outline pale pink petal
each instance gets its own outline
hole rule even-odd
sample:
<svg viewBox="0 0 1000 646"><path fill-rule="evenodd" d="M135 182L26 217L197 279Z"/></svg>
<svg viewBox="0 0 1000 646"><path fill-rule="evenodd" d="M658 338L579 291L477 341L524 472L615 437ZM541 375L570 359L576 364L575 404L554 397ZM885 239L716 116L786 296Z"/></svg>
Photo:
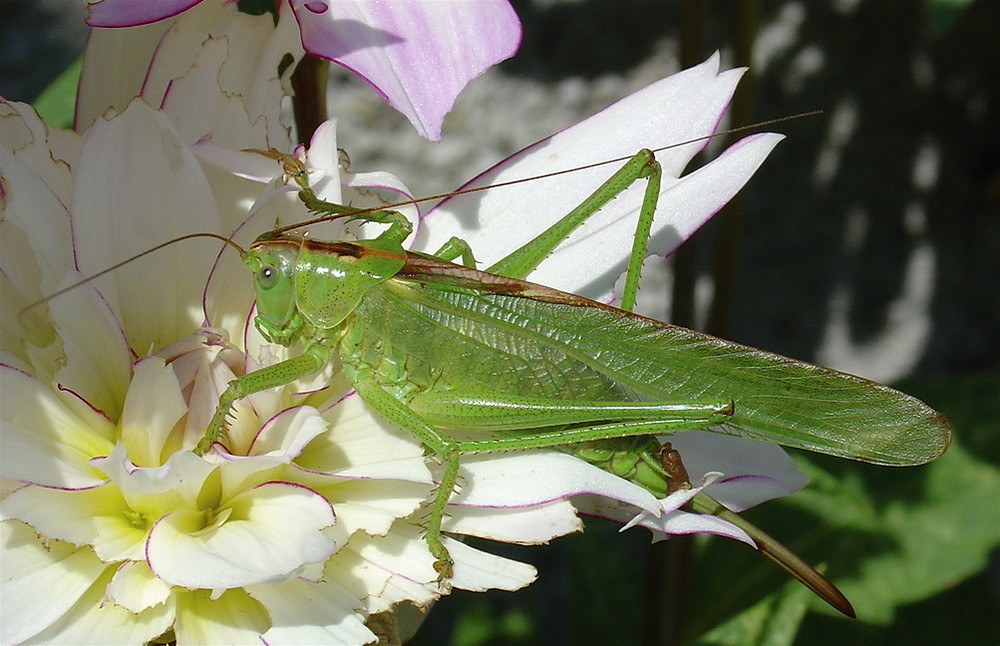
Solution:
<svg viewBox="0 0 1000 646"><path fill-rule="evenodd" d="M148 0L98 0L88 5L88 17L85 22L92 27L127 27L145 24L173 16L202 1L200 0L157 0L152 2Z"/></svg>
<svg viewBox="0 0 1000 646"><path fill-rule="evenodd" d="M513 55L520 42L520 23L506 0L480 0L476 2L404 2L397 0L387 2L292 0L292 7L299 24L306 51L338 63L366 81L392 106L407 116L421 135L433 140L439 139L443 118L466 83L494 64Z"/></svg>
<svg viewBox="0 0 1000 646"><path fill-rule="evenodd" d="M692 482L699 482L707 473L715 471L725 473L724 477L713 482L706 490L709 494L730 509L738 512L771 499L790 495L808 483L808 478L798 470L795 462L780 446L767 442L703 431L692 430L678 433L664 438L681 454L685 467Z"/></svg>

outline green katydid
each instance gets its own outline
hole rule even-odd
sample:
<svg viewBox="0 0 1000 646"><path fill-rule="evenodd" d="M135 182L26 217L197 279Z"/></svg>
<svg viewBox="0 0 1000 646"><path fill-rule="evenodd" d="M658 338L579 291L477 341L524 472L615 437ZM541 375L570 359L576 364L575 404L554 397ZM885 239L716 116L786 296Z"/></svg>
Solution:
<svg viewBox="0 0 1000 646"><path fill-rule="evenodd" d="M457 479L462 454L546 447L570 451L661 496L678 481L677 469L655 437L681 429L708 429L885 465L914 465L933 460L947 448L951 433L944 417L912 397L867 380L732 343L631 313L647 236L656 205L660 170L650 150L639 152L576 209L532 241L484 271L475 270L471 249L455 238L434 256L406 251L402 245L412 227L396 210L362 211L320 200L310 187L304 166L296 158L277 154L307 207L321 217L267 232L240 254L253 274L257 303L256 327L269 341L288 346L302 344L299 355L231 381L196 451L203 452L224 435L227 415L239 399L319 371L333 355L339 355L349 382L373 411L416 436L445 466L427 510L426 540L442 580L450 576L453 564L441 539L443 516ZM637 227L620 309L523 280L571 231L631 183L646 178L646 196ZM690 509L723 517L748 532L762 552L839 610L853 616L849 602L832 584L781 544L701 492L689 504ZM286 233L297 227L335 218L387 224L387 228L373 240L325 242ZM482 438L456 440L447 429L482 431Z"/></svg>

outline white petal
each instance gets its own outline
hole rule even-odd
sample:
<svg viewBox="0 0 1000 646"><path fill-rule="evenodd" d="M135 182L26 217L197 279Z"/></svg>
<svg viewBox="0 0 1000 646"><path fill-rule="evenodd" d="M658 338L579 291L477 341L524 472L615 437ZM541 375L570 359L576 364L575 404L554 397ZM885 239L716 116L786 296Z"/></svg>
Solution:
<svg viewBox="0 0 1000 646"><path fill-rule="evenodd" d="M194 512L179 511L168 514L159 520L149 533L146 549L149 566L158 577L171 584L191 588L231 588L255 583L284 580L296 576L304 565L321 561L330 556L337 547L319 531L335 522L333 511L327 501L316 493L292 484L275 482L261 485L234 498L226 507L233 514L219 526L201 532L202 515Z"/></svg>
<svg viewBox="0 0 1000 646"><path fill-rule="evenodd" d="M586 120L528 148L477 178L467 186L479 186L520 179L635 154L641 148L660 148L713 133L743 70L718 71L718 55L701 64L647 87ZM468 241L485 267L532 239L579 204L619 167L612 164L446 200L427 215L414 247L422 251L433 251L454 234ZM624 266L645 184L640 181L592 217L528 277L534 281L601 300L609 300L613 286ZM693 174L679 180L682 185L694 178L702 191L710 180L729 178L722 187L711 187L710 192L676 190L680 173L694 155L707 144L703 140L656 153L665 173L650 253L667 254L706 220L743 184L776 141L776 136L751 139L733 150L731 159L696 179Z"/></svg>
<svg viewBox="0 0 1000 646"><path fill-rule="evenodd" d="M728 522L712 515L683 512L678 511L663 516L659 519L642 520L639 524L664 534L676 534L709 533L727 537L742 541L756 548L756 544L743 530Z"/></svg>
<svg viewBox="0 0 1000 646"><path fill-rule="evenodd" d="M77 130L82 132L110 109L120 113L134 97L140 95L149 78L149 64L161 43L161 39L174 21L163 21L125 29L92 29L87 40L76 103L74 125ZM208 6L215 3L201 3ZM126 57L121 52L129 52Z"/></svg>
<svg viewBox="0 0 1000 646"><path fill-rule="evenodd" d="M0 140L2 146L27 165L64 204L69 202L72 190L71 168L75 163L82 141L80 135L74 131L48 127L29 104L0 100ZM68 248L53 243L50 247L54 255ZM10 200L11 177L7 175L6 198Z"/></svg>
<svg viewBox="0 0 1000 646"><path fill-rule="evenodd" d="M297 457L308 444L317 436L327 430L329 425L314 408L306 406L298 406L282 411L264 424L246 453L250 455L279 455L291 458Z"/></svg>
<svg viewBox="0 0 1000 646"><path fill-rule="evenodd" d="M146 534L143 518L132 509L114 486L104 485L96 488L76 491L64 491L34 486L26 486L11 493L0 505L4 518L18 518L28 523L40 534L50 538L56 538L81 546L90 544L99 558L106 562L143 557L142 547Z"/></svg>
<svg viewBox="0 0 1000 646"><path fill-rule="evenodd" d="M327 563L324 572L328 580L334 580L356 597L365 601L369 614L391 609L394 604L407 599L418 606L425 606L437 598L437 574L433 568L434 559L427 548L420 528L404 521L396 523L387 535L374 537L363 534L354 534L343 550L338 551Z"/></svg>
<svg viewBox="0 0 1000 646"><path fill-rule="evenodd" d="M85 407L70 408L48 387L29 375L9 367L0 366L0 412L3 424L3 450L0 454L0 474L4 478L56 487L75 488L94 486L104 479L87 466L86 461L93 456L106 454L112 447L109 438L113 430L112 425L97 412Z"/></svg>
<svg viewBox="0 0 1000 646"><path fill-rule="evenodd" d="M97 559L89 549L79 549L61 541L51 541L44 547L33 529L19 521L6 519L0 525L3 569L0 590L0 605L3 609L4 621L0 622L0 643L6 644L19 643L49 626L72 607L107 567Z"/></svg>
<svg viewBox="0 0 1000 646"><path fill-rule="evenodd" d="M242 589L224 591L220 596L205 590L195 590L177 594L176 620L173 627L177 644L197 646L214 646L222 644L260 644L260 635L268 629L270 623L266 610Z"/></svg>
<svg viewBox="0 0 1000 646"><path fill-rule="evenodd" d="M523 544L545 543L556 537L583 530L583 524L577 515L576 508L567 500L559 500L525 508L498 509L450 506L448 510L448 516L443 524L445 531L495 540Z"/></svg>
<svg viewBox="0 0 1000 646"><path fill-rule="evenodd" d="M92 645L97 646L144 644L161 635L169 628L174 618L173 605L168 603L155 606L137 615L117 605L102 602L109 575L97 579L85 595L56 623L22 644L72 644L76 646Z"/></svg>
<svg viewBox="0 0 1000 646"><path fill-rule="evenodd" d="M134 100L123 114L109 121L98 119L88 131L77 167L72 211L78 261L83 274L90 274L176 236L198 231L218 231L220 227L214 201L199 163L163 114L155 111L140 100ZM151 347L162 347L189 334L203 322L202 291L215 254L205 252L205 242L193 242L165 248L94 281L119 315L133 348L141 355Z"/></svg>
<svg viewBox="0 0 1000 646"><path fill-rule="evenodd" d="M269 14L253 16L238 11L232 3L202 2L173 19L125 29L95 29L88 40L77 103L76 126L81 131L109 109L121 113L132 98L140 95L148 104L165 110L190 145L209 133L218 144L233 148L287 149L289 135L280 121L280 101L284 92L276 71L283 56L290 53L296 61L303 54L294 19L285 11L276 29Z"/></svg>
<svg viewBox="0 0 1000 646"><path fill-rule="evenodd" d="M159 466L163 461L163 452L174 426L188 410L174 373L160 357L149 356L136 363L134 376L130 385L121 417L121 441L127 450L127 454L134 464L141 466Z"/></svg>
<svg viewBox="0 0 1000 646"><path fill-rule="evenodd" d="M69 489L81 489L95 486L104 481L87 466L88 452L66 444L59 439L40 433L38 428L25 427L5 420L0 420L0 432L3 438L3 450L0 454L0 472L5 480Z"/></svg>
<svg viewBox="0 0 1000 646"><path fill-rule="evenodd" d="M143 88L143 98L164 110L188 143L209 138L215 143L233 150L252 148L288 150L289 146L288 130L281 123L281 103L286 91L278 74L279 66L288 75L292 70L281 67L283 56L292 56L297 60L303 53L294 30L294 20L288 19L276 29L271 14L251 15L237 11L226 3L203 3L207 5L179 17L173 30L167 34L150 66L150 78Z"/></svg>
<svg viewBox="0 0 1000 646"><path fill-rule="evenodd" d="M247 592L266 607L273 626L261 637L268 646L311 644L342 644L346 646L369 643L376 637L364 624L364 620L359 611L363 606L360 600L333 583L322 582L314 583L301 580L294 580L276 585L256 585L247 587Z"/></svg>
<svg viewBox="0 0 1000 646"><path fill-rule="evenodd" d="M345 479L328 477L320 490L325 497L334 502L338 519L337 530L348 536L359 530L375 535L385 535L395 521L416 511L429 497L431 490L430 482L420 485L398 480L391 476L387 478L357 479ZM304 483L313 484L314 480L304 479Z"/></svg>
<svg viewBox="0 0 1000 646"><path fill-rule="evenodd" d="M533 566L494 555L478 550L458 541L445 537L444 541L449 553L455 562L454 575L450 581L453 587L478 592L490 589L517 590L533 582L537 577L537 571Z"/></svg>
<svg viewBox="0 0 1000 646"><path fill-rule="evenodd" d="M154 576L144 561L129 561L123 563L119 566L107 588L106 595L109 600L135 613L141 612L156 605L167 602L171 594L171 587Z"/></svg>
<svg viewBox="0 0 1000 646"><path fill-rule="evenodd" d="M46 142L34 140L43 133L27 131L36 115L25 107L15 111L18 105L0 102L0 124L3 144L0 148L0 168L4 181L3 219L0 223L0 229L4 234L0 241L4 272L12 281L23 289L32 286L41 291L29 294L35 299L55 291L56 285L73 267L71 231L66 201L70 195L59 196L59 184L67 182L53 171L48 174L48 179L58 184L50 187L44 174L51 166L36 163L40 168L36 169L20 158L22 154L31 161L41 147L47 154ZM11 130L24 131L26 152L17 154L9 147L21 143L13 140L17 137ZM52 166L60 166L53 161Z"/></svg>
<svg viewBox="0 0 1000 646"><path fill-rule="evenodd" d="M340 152L337 146L336 127L336 120L328 120L320 125L313 134L309 147L305 155L305 161L308 168L316 173L310 173L310 185L319 197L325 200L339 204L344 203L340 178L341 169L339 164Z"/></svg>
<svg viewBox="0 0 1000 646"><path fill-rule="evenodd" d="M423 456L423 446L408 433L391 424L379 416L374 415L360 397L353 393L321 413L330 424L330 434L315 438L296 462L301 466L326 472L338 472L342 469L359 465L374 464Z"/></svg>
<svg viewBox="0 0 1000 646"><path fill-rule="evenodd" d="M132 358L123 331L104 300L93 287L86 285L59 296L48 304L53 323L58 331L64 354L63 361L53 377L62 386L75 392L90 405L103 412L113 419L117 419L122 409L131 374L130 369ZM75 273L68 275L62 286L76 281L81 277Z"/></svg>
<svg viewBox="0 0 1000 646"><path fill-rule="evenodd" d="M131 461L122 444L118 443L107 456L91 459L91 464L105 474L131 505L142 508L156 506L147 499L165 495L168 499L159 501L164 509L171 509L186 503L193 503L203 491L204 483L217 467L188 451L179 451L172 454L165 464L154 467L138 467Z"/></svg>
<svg viewBox="0 0 1000 646"><path fill-rule="evenodd" d="M707 474L700 486L678 491L659 501L661 513L653 515L646 510L635 510L609 499L590 496L581 497L574 500L583 512L601 516L623 522L621 532L634 526L642 526L654 531L654 540L658 540L657 534L681 534L705 532L726 536L755 546L755 544L743 530L728 522L713 516L686 512L678 509L722 476L717 472Z"/></svg>
<svg viewBox="0 0 1000 646"><path fill-rule="evenodd" d="M450 501L451 505L483 507L513 507L528 506L577 495L590 493L621 501L655 512L660 509L656 498L645 489L567 454L552 451L517 455L489 455L469 457L463 460L460 475L461 489Z"/></svg>

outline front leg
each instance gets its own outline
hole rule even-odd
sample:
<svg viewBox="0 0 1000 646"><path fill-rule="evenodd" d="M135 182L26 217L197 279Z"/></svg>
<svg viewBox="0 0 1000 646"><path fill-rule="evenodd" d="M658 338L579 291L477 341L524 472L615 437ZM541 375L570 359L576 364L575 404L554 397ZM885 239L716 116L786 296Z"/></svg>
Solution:
<svg viewBox="0 0 1000 646"><path fill-rule="evenodd" d="M194 451L197 455L203 455L224 432L228 416L235 402L249 395L272 388L281 386L318 371L325 363L328 357L321 351L312 351L252 372L229 382L228 386L221 396L216 410L207 427L205 434L198 443Z"/></svg>

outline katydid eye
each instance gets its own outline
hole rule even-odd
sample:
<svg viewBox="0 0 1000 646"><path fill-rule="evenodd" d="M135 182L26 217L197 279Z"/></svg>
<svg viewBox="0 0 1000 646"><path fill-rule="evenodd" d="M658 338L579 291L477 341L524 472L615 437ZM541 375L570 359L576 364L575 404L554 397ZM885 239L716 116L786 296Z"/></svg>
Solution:
<svg viewBox="0 0 1000 646"><path fill-rule="evenodd" d="M273 287L277 284L279 275L277 268L272 265L265 265L256 271L256 280L258 285L264 289L269 289Z"/></svg>

